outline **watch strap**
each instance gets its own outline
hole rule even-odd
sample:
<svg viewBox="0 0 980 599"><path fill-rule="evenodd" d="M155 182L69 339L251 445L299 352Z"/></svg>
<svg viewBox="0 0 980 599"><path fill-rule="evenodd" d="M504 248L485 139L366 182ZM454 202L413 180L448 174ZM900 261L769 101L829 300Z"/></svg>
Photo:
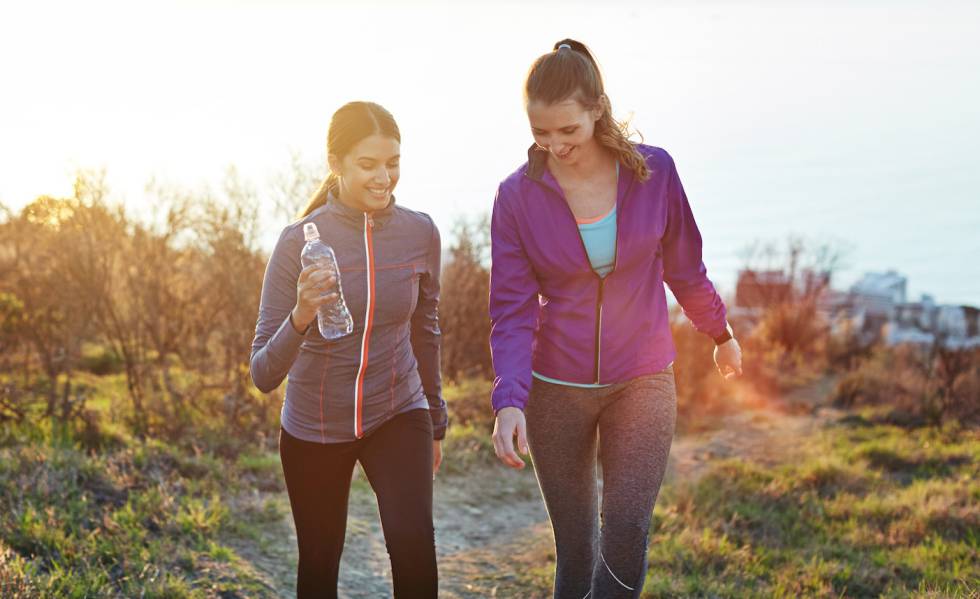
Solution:
<svg viewBox="0 0 980 599"><path fill-rule="evenodd" d="M713 338L715 345L721 345L734 338L732 329L730 324L726 323L726 327L722 334L718 336Z"/></svg>

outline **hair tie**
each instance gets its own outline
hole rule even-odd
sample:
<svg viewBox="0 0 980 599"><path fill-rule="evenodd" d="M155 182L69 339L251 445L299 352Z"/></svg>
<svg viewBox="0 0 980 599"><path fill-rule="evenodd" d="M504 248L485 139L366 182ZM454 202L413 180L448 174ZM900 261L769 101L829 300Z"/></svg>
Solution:
<svg viewBox="0 0 980 599"><path fill-rule="evenodd" d="M559 51L563 49L567 49L571 50L572 49L570 45L568 44L562 43L564 44L560 44L556 51Z"/></svg>

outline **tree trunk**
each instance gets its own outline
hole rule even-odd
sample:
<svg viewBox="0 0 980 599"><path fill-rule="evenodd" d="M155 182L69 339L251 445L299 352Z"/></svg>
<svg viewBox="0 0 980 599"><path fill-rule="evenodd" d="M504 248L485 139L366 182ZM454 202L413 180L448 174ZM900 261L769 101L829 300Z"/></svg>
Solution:
<svg viewBox="0 0 980 599"><path fill-rule="evenodd" d="M67 423L70 418L72 409L71 394L72 383L71 378L71 372L70 370L66 372L66 378L63 389L61 401L61 419L62 423Z"/></svg>

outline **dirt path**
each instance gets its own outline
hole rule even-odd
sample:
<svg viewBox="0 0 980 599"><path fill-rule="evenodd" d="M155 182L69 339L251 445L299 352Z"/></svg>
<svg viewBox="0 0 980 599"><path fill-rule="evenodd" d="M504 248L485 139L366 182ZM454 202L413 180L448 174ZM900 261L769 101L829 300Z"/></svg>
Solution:
<svg viewBox="0 0 980 599"><path fill-rule="evenodd" d="M714 460L734 457L762 464L784 462L800 448L799 439L813 433L843 416L843 412L825 404L835 382L828 377L809 387L793 392L781 400L756 408L742 411L725 417L716 428L705 433L675 436L664 484L673 484L680 480L697 479Z"/></svg>
<svg viewBox="0 0 980 599"><path fill-rule="evenodd" d="M531 468L518 473L502 467L482 467L473 476L438 477L435 488L436 541L440 572L440 596L452 599L495 597L520 597L530 599L526 590L519 591L517 572L540 563L540 558L553 550L547 517ZM791 395L783 401L728 416L712 431L674 438L665 485L698 478L713 460L732 456L763 463L785 460L798 444L797 440L840 416L838 412L821 405L832 382L825 382ZM390 568L381 530L374 496L362 479L352 487L346 544L341 567L340 596L352 599L390 597ZM263 500L274 502L285 517L258 541L258 550L245 553L256 568L267 576L269 587L283 597L295 597L295 536L285 493L265 496Z"/></svg>
<svg viewBox="0 0 980 599"><path fill-rule="evenodd" d="M434 498L437 553L440 571L440 597L453 598L491 597L514 581L512 555L529 547L548 551L550 539L546 513L531 468L517 472L502 468L483 468L478 476L437 478ZM341 567L340 596L352 599L391 597L390 569L374 495L360 476L352 487L349 506L347 534ZM281 597L295 597L295 533L285 493L270 493L247 498L257 506L270 504L284 516L279 521L264 528L259 539L246 543L236 543L238 552L262 574L270 591Z"/></svg>

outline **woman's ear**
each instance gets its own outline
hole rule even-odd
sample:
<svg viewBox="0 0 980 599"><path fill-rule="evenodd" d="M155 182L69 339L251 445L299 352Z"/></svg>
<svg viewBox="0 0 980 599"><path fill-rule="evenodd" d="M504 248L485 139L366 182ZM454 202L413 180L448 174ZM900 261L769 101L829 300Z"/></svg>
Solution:
<svg viewBox="0 0 980 599"><path fill-rule="evenodd" d="M609 105L608 98L603 94L599 96L598 100L595 105L592 109L593 120L596 121L600 120L607 109Z"/></svg>
<svg viewBox="0 0 980 599"><path fill-rule="evenodd" d="M328 164L330 171L339 177L342 176L342 162L337 156L333 154L329 154L327 158L328 158Z"/></svg>

